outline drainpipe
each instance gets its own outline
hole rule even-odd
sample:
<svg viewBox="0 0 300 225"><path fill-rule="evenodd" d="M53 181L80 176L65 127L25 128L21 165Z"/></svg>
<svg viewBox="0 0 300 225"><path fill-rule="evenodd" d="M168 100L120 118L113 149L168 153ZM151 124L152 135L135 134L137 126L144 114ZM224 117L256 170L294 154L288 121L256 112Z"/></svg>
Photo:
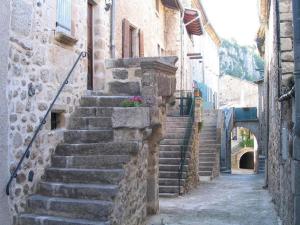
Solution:
<svg viewBox="0 0 300 225"><path fill-rule="evenodd" d="M181 83L180 88L181 94L180 94L182 98L183 92L182 94L183 90L183 83L184 67L184 42L183 44L184 38L184 21L183 23L184 15L184 11L182 11L180 17L180 31L181 47L181 78L180 76Z"/></svg>
<svg viewBox="0 0 300 225"><path fill-rule="evenodd" d="M110 55L113 60L116 56L115 55L115 35L116 31L115 33L116 21L116 1L118 0L112 0L111 16L111 20L110 35Z"/></svg>
<svg viewBox="0 0 300 225"><path fill-rule="evenodd" d="M294 50L295 68L294 72L295 82L295 109L296 115L295 132L296 138L300 139L300 2L297 0L293 0L293 8L294 36ZM300 146L298 145L294 145L297 149L297 152L300 156Z"/></svg>
<svg viewBox="0 0 300 225"><path fill-rule="evenodd" d="M300 214L299 216L300 208L300 193L299 176L300 170L299 172L300 162L300 4L299 0L292 0L293 8L293 17L294 39L294 51L295 69L294 69L295 87L295 133L293 149L293 168L292 172L293 176L292 179L293 179L292 183L294 183L293 191L294 195L294 225L300 225Z"/></svg>

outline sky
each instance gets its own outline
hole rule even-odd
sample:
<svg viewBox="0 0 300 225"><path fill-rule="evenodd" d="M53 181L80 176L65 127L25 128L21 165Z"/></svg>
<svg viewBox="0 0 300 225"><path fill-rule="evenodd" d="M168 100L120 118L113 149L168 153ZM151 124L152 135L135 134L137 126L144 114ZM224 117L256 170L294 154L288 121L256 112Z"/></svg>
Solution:
<svg viewBox="0 0 300 225"><path fill-rule="evenodd" d="M259 26L258 7L257 0L201 0L207 14L209 20L221 38L231 39L232 38L236 40L239 44L244 45L255 45L255 39Z"/></svg>

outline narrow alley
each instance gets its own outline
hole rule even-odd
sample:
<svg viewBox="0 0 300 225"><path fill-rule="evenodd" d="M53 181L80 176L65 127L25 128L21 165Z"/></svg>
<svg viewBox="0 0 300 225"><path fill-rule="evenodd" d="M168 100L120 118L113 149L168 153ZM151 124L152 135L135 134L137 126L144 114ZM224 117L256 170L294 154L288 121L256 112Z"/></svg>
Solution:
<svg viewBox="0 0 300 225"><path fill-rule="evenodd" d="M160 214L152 217L148 220L148 225L275 225L280 224L277 219L276 213L270 196L267 191L262 188L264 182L263 175L252 175L246 174L230 175L224 174L211 182L204 183L197 189L182 197L176 198L165 198L160 200Z"/></svg>

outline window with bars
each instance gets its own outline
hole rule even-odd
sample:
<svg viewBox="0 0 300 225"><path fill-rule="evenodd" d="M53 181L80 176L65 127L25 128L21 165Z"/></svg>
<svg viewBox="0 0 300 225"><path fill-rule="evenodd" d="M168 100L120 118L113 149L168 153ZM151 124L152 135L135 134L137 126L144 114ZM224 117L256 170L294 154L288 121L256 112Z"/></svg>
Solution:
<svg viewBox="0 0 300 225"><path fill-rule="evenodd" d="M66 34L71 35L71 29L72 5L72 1L70 0L57 0L57 6L56 13L57 11L56 22L56 30L57 32L61 32Z"/></svg>

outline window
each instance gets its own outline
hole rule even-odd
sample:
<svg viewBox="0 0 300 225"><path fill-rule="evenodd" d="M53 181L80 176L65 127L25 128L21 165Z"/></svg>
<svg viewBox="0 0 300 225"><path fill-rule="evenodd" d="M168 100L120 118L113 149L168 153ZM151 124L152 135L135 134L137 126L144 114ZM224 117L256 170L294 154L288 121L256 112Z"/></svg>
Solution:
<svg viewBox="0 0 300 225"><path fill-rule="evenodd" d="M142 31L138 29L127 20L128 19L123 19L123 23L122 42L122 57L125 58L140 57L144 56L144 39L143 41L144 36Z"/></svg>
<svg viewBox="0 0 300 225"><path fill-rule="evenodd" d="M61 128L62 128L63 120L63 115L62 113L52 112L51 113L51 130L55 130Z"/></svg>
<svg viewBox="0 0 300 225"><path fill-rule="evenodd" d="M72 12L71 5L71 0L57 0L57 7L56 12L57 10L56 27L56 31L59 32L66 34L71 35L71 10Z"/></svg>

